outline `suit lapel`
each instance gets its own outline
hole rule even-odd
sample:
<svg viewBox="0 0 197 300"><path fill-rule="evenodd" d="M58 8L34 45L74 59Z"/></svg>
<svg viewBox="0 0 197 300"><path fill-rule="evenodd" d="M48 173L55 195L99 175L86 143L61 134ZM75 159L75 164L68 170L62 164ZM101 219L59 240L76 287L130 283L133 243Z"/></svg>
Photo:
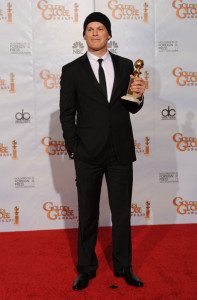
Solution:
<svg viewBox="0 0 197 300"><path fill-rule="evenodd" d="M120 67L118 57L110 52L109 52L111 56L114 68L114 82L113 86L112 91L110 102L112 104L115 98L114 96L120 82Z"/></svg>

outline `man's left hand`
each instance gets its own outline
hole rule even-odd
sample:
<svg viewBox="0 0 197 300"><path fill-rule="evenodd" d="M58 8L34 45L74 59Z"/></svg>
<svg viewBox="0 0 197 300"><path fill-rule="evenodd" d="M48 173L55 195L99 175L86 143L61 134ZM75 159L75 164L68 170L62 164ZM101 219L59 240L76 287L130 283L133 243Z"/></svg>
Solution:
<svg viewBox="0 0 197 300"><path fill-rule="evenodd" d="M140 77L136 77L138 78L134 78L134 80L132 84L131 85L130 90L134 93L136 94L136 98L140 99L143 95L145 91L145 81ZM132 75L130 75L130 77L135 77Z"/></svg>

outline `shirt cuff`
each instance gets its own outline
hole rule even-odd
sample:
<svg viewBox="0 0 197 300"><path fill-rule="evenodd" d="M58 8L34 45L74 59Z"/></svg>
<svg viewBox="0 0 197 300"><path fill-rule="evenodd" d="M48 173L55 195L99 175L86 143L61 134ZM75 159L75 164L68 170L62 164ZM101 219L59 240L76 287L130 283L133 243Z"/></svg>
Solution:
<svg viewBox="0 0 197 300"><path fill-rule="evenodd" d="M142 97L138 99L137 97L138 101L139 99L138 105L141 105L144 100L144 95L142 95Z"/></svg>

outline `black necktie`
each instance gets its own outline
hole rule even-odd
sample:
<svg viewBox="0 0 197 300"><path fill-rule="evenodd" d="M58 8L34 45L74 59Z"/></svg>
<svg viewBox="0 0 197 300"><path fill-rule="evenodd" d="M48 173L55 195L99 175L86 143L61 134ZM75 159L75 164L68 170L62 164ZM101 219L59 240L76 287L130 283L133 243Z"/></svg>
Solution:
<svg viewBox="0 0 197 300"><path fill-rule="evenodd" d="M107 87L106 83L105 74L103 69L102 64L103 59L98 59L99 67L98 74L99 72L99 82L102 88L105 93L106 97L107 95Z"/></svg>

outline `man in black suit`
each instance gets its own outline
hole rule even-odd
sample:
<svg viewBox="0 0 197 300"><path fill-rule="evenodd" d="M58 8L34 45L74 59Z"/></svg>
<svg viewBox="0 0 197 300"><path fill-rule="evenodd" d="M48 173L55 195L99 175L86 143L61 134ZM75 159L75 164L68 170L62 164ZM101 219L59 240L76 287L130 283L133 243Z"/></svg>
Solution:
<svg viewBox="0 0 197 300"><path fill-rule="evenodd" d="M110 20L102 13L96 12L89 15L84 22L84 30L83 35L88 47L87 53L62 68L60 99L60 118L67 150L70 157L74 159L78 194L79 219L78 242L78 263L77 268L79 275L73 285L73 290L81 290L88 286L89 279L95 278L98 265L95 249L98 227L100 194L103 176L105 174L108 189L109 201L112 217L113 264L115 276L123 277L129 285L138 287L143 285L142 281L133 273L131 265L131 246L130 213L133 175L132 162L136 160L134 142L129 113L137 113L143 105L143 95L145 88L144 80L140 78L135 79L130 90L137 94L138 103L122 100L122 96L126 95L130 76L133 72L133 64L131 60L110 53L107 48L107 42L112 37Z"/></svg>

